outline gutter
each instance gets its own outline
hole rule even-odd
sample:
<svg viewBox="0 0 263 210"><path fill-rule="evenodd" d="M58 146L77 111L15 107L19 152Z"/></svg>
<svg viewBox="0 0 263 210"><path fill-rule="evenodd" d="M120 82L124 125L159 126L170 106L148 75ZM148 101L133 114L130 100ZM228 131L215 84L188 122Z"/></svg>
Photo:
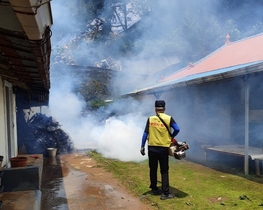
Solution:
<svg viewBox="0 0 263 210"><path fill-rule="evenodd" d="M42 2L42 0L9 0L12 8L20 22L29 40L41 40L43 37L44 32L45 34L45 29L53 24L51 8L50 3L51 0L49 0Z"/></svg>

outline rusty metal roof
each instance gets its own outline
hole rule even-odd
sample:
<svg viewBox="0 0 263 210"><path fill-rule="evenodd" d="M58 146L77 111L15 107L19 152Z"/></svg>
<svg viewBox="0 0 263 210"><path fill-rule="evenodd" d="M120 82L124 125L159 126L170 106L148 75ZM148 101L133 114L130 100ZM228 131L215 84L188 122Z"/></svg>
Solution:
<svg viewBox="0 0 263 210"><path fill-rule="evenodd" d="M15 1L16 6L11 5L10 3L4 2L0 4L0 19L0 75L4 81L5 80L11 83L14 87L24 89L27 93L29 102L31 106L39 106L48 105L50 84L50 73L51 37L50 25L46 23L52 19L51 12L49 3L43 7L43 10L36 10L37 5L17 5L23 2ZM44 11L46 15L42 20L43 26L37 21ZM23 13L18 9L22 10L29 9L36 12L34 13ZM29 0L27 4L31 4ZM29 29L31 26L31 32Z"/></svg>

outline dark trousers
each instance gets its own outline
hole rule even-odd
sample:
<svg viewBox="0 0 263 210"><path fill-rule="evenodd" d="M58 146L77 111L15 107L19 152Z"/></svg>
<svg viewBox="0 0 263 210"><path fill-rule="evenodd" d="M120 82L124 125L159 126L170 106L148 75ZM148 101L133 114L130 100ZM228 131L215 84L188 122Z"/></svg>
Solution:
<svg viewBox="0 0 263 210"><path fill-rule="evenodd" d="M157 188L157 175L158 163L160 164L160 168L162 187L162 193L168 194L169 192L169 159L168 152L169 151L160 153L156 152L148 151L149 162L150 174L150 188L153 190Z"/></svg>

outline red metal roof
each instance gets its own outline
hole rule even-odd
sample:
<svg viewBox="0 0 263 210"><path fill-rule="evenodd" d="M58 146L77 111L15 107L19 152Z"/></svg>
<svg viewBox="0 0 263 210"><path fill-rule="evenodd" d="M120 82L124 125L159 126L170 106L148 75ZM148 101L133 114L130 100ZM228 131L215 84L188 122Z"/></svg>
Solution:
<svg viewBox="0 0 263 210"><path fill-rule="evenodd" d="M226 44L217 50L207 56L198 62L191 65L161 80L160 82L169 81L185 77L186 76L207 72L219 69L253 62L263 60L263 33L255 36L234 42L226 42Z"/></svg>

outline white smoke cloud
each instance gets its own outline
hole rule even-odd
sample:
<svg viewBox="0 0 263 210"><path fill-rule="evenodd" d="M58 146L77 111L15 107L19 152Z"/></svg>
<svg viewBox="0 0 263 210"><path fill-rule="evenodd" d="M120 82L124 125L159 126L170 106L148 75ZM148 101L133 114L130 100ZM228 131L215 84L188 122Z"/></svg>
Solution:
<svg viewBox="0 0 263 210"><path fill-rule="evenodd" d="M139 102L131 99L115 103L115 110L119 110L118 115L110 118L105 122L99 123L95 116L91 115L83 116L82 113L85 103L80 96L75 95L73 92L74 85L71 78L63 71L62 75L56 74L57 70L51 64L51 78L50 101L49 109L47 114L53 117L62 125L62 129L70 135L76 149L95 148L104 156L110 158L115 158L124 161L140 161L146 159L148 156L141 156L140 152L141 140L147 118L150 114L154 114L154 95L150 101ZM52 30L53 32L53 46L57 46L58 43L69 40L71 36L60 37L61 31L67 31L67 34L78 34L72 30L76 21L71 18L71 7L65 6L70 4L61 0L51 1L54 23ZM146 84L146 80L141 81L138 77L134 77L134 74L129 74L129 76L125 75L121 78L117 78L115 86L118 88L129 87L127 84ZM89 53L83 50L85 46L79 46L79 54L85 55L90 58ZM149 66L138 65L133 67L141 71ZM85 49L91 53L93 49ZM144 107L147 111L143 110Z"/></svg>
<svg viewBox="0 0 263 210"><path fill-rule="evenodd" d="M124 161L141 161L147 157L142 157L139 151L144 127L147 118L138 112L133 113L116 117L112 117L100 123L98 121L95 116L89 115L84 117L80 114L85 103L81 99L71 92L70 83L62 81L59 83L53 79L50 95L50 104L47 115L50 115L57 120L62 127L62 129L70 135L76 149L94 148L105 157L118 159ZM61 84L66 84L69 86L61 88ZM137 106L135 101L134 105L129 101L131 106Z"/></svg>
<svg viewBox="0 0 263 210"><path fill-rule="evenodd" d="M141 139L143 130L143 128L138 126L137 122L139 122L144 118L140 116L132 116L126 115L128 116L122 116L122 119L118 119L114 117L109 119L104 128L100 136L99 141L99 146L98 151L102 153L106 157L112 158L116 158L125 161L138 161L143 159L139 152Z"/></svg>

